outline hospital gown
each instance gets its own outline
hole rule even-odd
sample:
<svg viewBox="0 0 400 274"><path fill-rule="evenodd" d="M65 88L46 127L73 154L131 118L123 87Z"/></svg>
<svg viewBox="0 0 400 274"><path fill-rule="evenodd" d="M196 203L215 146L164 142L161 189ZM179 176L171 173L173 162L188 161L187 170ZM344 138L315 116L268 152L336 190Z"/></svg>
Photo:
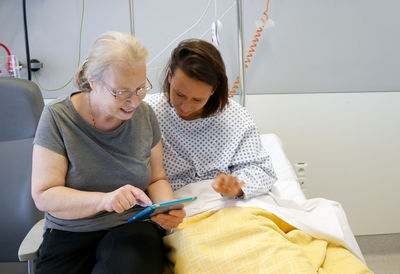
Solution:
<svg viewBox="0 0 400 274"><path fill-rule="evenodd" d="M231 99L224 111L208 118L203 118L187 121L179 117L175 110L168 102L166 97L162 94L151 94L144 99L154 110L158 118L162 134L164 158L164 164L168 179L174 190L178 189L188 184L208 179L212 179L221 173L236 175L240 181L244 182L242 188L244 198L249 198L269 191L276 178L270 158L261 144L260 138L255 124L248 112L244 108Z"/></svg>

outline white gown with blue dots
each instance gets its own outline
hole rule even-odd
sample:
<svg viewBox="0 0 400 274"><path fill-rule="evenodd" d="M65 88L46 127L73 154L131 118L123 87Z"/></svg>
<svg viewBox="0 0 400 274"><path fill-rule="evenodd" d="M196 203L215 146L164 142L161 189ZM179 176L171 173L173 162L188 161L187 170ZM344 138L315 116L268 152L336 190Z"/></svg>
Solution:
<svg viewBox="0 0 400 274"><path fill-rule="evenodd" d="M239 180L244 182L242 189L244 193L244 198L252 197L269 191L276 178L270 158L261 144L260 138L255 124L247 110L234 101L229 99L229 104L224 111L214 116L187 121L179 117L175 110L168 102L164 94L150 94L144 99L154 110L159 122L162 134L164 164L168 179L174 190L178 189L188 184L203 180L215 178L219 173L232 174L237 176Z"/></svg>

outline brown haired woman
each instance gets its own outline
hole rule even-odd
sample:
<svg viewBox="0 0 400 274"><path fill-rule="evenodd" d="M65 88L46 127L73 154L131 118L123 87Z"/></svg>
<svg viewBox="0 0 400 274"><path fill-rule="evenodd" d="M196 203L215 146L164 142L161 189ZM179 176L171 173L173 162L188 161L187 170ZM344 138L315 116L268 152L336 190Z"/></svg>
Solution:
<svg viewBox="0 0 400 274"><path fill-rule="evenodd" d="M148 95L145 99L154 110L159 121L163 139L164 163L168 179L174 189L178 189L188 184L208 179L214 179L213 188L219 193L226 195L247 198L268 192L276 178L270 159L262 147L258 131L254 122L246 110L233 100L228 99L228 87L224 63L218 50L211 44L205 41L196 39L190 39L181 42L173 51L167 67L163 88L163 94L156 94Z"/></svg>

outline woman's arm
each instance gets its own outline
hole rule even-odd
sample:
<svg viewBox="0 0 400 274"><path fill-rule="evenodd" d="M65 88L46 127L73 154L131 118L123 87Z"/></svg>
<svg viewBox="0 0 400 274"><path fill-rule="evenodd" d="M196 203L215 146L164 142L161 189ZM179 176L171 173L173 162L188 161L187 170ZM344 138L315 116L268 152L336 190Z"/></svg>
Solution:
<svg viewBox="0 0 400 274"><path fill-rule="evenodd" d="M168 183L165 170L163 164L162 145L161 140L151 151L150 166L151 164L151 182L148 188L147 187L147 192L154 203L166 202L174 199L173 191L171 185ZM166 214L159 214L152 217L151 220L157 223L165 229L171 229L178 226L183 220L186 215L184 208L180 210L173 210Z"/></svg>
<svg viewBox="0 0 400 274"><path fill-rule="evenodd" d="M162 145L161 140L157 145L152 148L150 157L151 175L150 184L148 188L147 187L147 192L153 203L157 203L169 201L174 199L173 191L170 184L167 180L167 178L163 163Z"/></svg>
<svg viewBox="0 0 400 274"><path fill-rule="evenodd" d="M38 209L49 213L55 217L65 219L73 219L87 217L92 215L101 211L115 211L120 213L130 208L137 203L144 206L150 205L151 201L143 191L130 185L126 185L112 192L107 193L97 192L89 192L73 189L65 186L65 178L68 168L68 163L67 158L57 153L38 145L34 145L33 152L32 177L32 196Z"/></svg>
<svg viewBox="0 0 400 274"><path fill-rule="evenodd" d="M244 198L248 198L268 192L277 178L273 169L271 160L263 147L256 127L253 125L246 130L243 134L241 141L235 149L235 154L230 163L230 175L224 174L219 174L215 179L213 183L213 188L219 193L231 196L243 196Z"/></svg>

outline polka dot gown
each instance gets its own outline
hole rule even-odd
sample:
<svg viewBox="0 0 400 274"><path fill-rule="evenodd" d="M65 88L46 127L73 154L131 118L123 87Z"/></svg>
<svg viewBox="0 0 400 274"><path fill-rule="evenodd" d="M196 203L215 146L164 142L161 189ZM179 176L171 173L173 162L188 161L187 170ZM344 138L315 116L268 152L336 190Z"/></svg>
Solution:
<svg viewBox="0 0 400 274"><path fill-rule="evenodd" d="M254 122L246 109L231 99L223 112L211 117L187 121L179 117L174 109L163 94L150 94L144 99L154 110L158 118L162 134L164 164L168 179L174 190L178 189L188 184L202 180L215 178L219 173L232 174L237 176L239 180L244 182L242 189L244 193L244 199L267 192L276 180L271 161L261 144L260 138Z"/></svg>

